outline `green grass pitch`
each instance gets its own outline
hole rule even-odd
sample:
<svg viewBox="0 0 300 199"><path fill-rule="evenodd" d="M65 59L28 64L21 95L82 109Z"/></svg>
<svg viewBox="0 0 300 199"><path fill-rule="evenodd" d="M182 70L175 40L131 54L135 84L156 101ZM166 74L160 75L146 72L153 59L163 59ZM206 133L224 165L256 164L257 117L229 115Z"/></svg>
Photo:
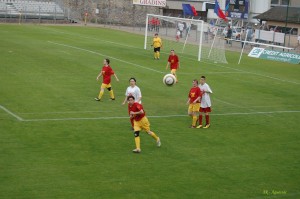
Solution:
<svg viewBox="0 0 300 199"><path fill-rule="evenodd" d="M152 50L143 50L144 36L110 29L90 27L19 25L0 24L0 198L145 198L257 199L288 198L300 198L300 125L300 66L295 65L243 57L241 64L237 64L239 56L238 52L227 52L228 64L216 64L203 61L198 62L194 56L179 53L181 66L178 72L179 83L172 87L163 86L162 77L169 72L165 70L168 53L163 50L159 62L152 59ZM161 138L162 144L161 148L157 148L153 139L145 133L141 133L142 154L133 154L134 138L127 115L127 106L121 106L130 77L135 77L143 95L143 104L151 124L151 128ZM198 78L204 74L213 91L212 100L211 127L207 129L189 129L192 120L187 116L186 100L193 79ZM103 102L93 101L99 91L99 85L96 81L103 59L107 57L111 59L111 65L120 79L117 83L113 77L112 85L116 96L116 101L109 101L108 91L104 93Z"/></svg>

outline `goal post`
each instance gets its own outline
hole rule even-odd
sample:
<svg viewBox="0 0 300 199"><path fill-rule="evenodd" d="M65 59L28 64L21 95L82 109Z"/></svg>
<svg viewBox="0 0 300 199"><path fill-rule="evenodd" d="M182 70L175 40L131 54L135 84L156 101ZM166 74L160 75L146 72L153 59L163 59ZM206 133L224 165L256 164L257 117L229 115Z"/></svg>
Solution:
<svg viewBox="0 0 300 199"><path fill-rule="evenodd" d="M202 20L190 18L183 18L151 14L147 14L146 19L145 29L144 50L149 49L152 43L153 39L155 33L158 33L160 38L162 39L163 47L162 49L167 52L173 49L177 52L181 53L188 57L199 61L207 59L205 60L215 61L221 58L226 60L220 60L217 62L227 63L225 56L225 52L224 47L217 46L216 44L220 44L220 42L213 42L213 38L210 25ZM209 53L212 49L219 48L221 49L218 51L212 51L223 54L220 56L214 52L210 57Z"/></svg>

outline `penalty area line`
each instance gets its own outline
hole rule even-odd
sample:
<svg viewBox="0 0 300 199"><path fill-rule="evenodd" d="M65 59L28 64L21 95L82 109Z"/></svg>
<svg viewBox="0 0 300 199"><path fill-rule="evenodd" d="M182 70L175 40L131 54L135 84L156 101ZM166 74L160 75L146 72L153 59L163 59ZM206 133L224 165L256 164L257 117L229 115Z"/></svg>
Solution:
<svg viewBox="0 0 300 199"><path fill-rule="evenodd" d="M3 106L1 105L0 104L0 108L10 115L17 119L19 121L24 121L24 119L14 113Z"/></svg>
<svg viewBox="0 0 300 199"><path fill-rule="evenodd" d="M30 122L49 121L66 121L85 120L103 120L122 119L126 119L130 118L127 116L119 117L115 117L111 116L113 117L105 117L87 118L52 118L34 119L25 119L19 118L23 120L19 120L25 122ZM269 114L288 113L300 113L300 110L295 110L293 111L276 111L258 112L245 112L227 113L222 113L210 114L213 116L224 116L243 115L252 115ZM164 115L162 116L146 116L149 118L165 118L182 117L186 117L189 115Z"/></svg>
<svg viewBox="0 0 300 199"><path fill-rule="evenodd" d="M47 42L49 43L57 45L66 47L71 48L78 50L83 51L90 53L95 54L106 57L122 62L127 64L135 66L141 68L149 70L155 72L162 74L164 73L164 72L153 69L148 67L133 63L120 59L110 56L100 53L86 49L74 46L58 43L50 41Z"/></svg>

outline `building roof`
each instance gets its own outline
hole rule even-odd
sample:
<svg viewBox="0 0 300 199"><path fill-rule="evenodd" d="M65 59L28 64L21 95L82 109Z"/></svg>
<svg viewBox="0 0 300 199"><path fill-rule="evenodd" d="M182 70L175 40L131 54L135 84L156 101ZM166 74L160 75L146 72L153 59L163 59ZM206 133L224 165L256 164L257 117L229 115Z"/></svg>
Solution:
<svg viewBox="0 0 300 199"><path fill-rule="evenodd" d="M274 7L265 12L254 17L254 18L259 19L263 21L273 21L286 22L286 19L288 23L295 23L300 24L300 7L284 7L278 6L280 7ZM288 17L286 17L287 15L288 12Z"/></svg>

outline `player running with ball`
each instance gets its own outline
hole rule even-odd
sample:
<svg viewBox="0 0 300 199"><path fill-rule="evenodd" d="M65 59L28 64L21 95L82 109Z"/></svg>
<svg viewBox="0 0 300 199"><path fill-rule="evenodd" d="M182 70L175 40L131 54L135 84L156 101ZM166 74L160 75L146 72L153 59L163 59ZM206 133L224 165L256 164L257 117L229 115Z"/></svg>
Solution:
<svg viewBox="0 0 300 199"><path fill-rule="evenodd" d="M180 66L179 57L176 55L174 50L171 50L170 53L168 60L167 67L166 65L166 70L167 70L169 66L171 70L171 74L173 74L176 78L176 83L178 83L178 79L176 73L176 72L179 68Z"/></svg>

